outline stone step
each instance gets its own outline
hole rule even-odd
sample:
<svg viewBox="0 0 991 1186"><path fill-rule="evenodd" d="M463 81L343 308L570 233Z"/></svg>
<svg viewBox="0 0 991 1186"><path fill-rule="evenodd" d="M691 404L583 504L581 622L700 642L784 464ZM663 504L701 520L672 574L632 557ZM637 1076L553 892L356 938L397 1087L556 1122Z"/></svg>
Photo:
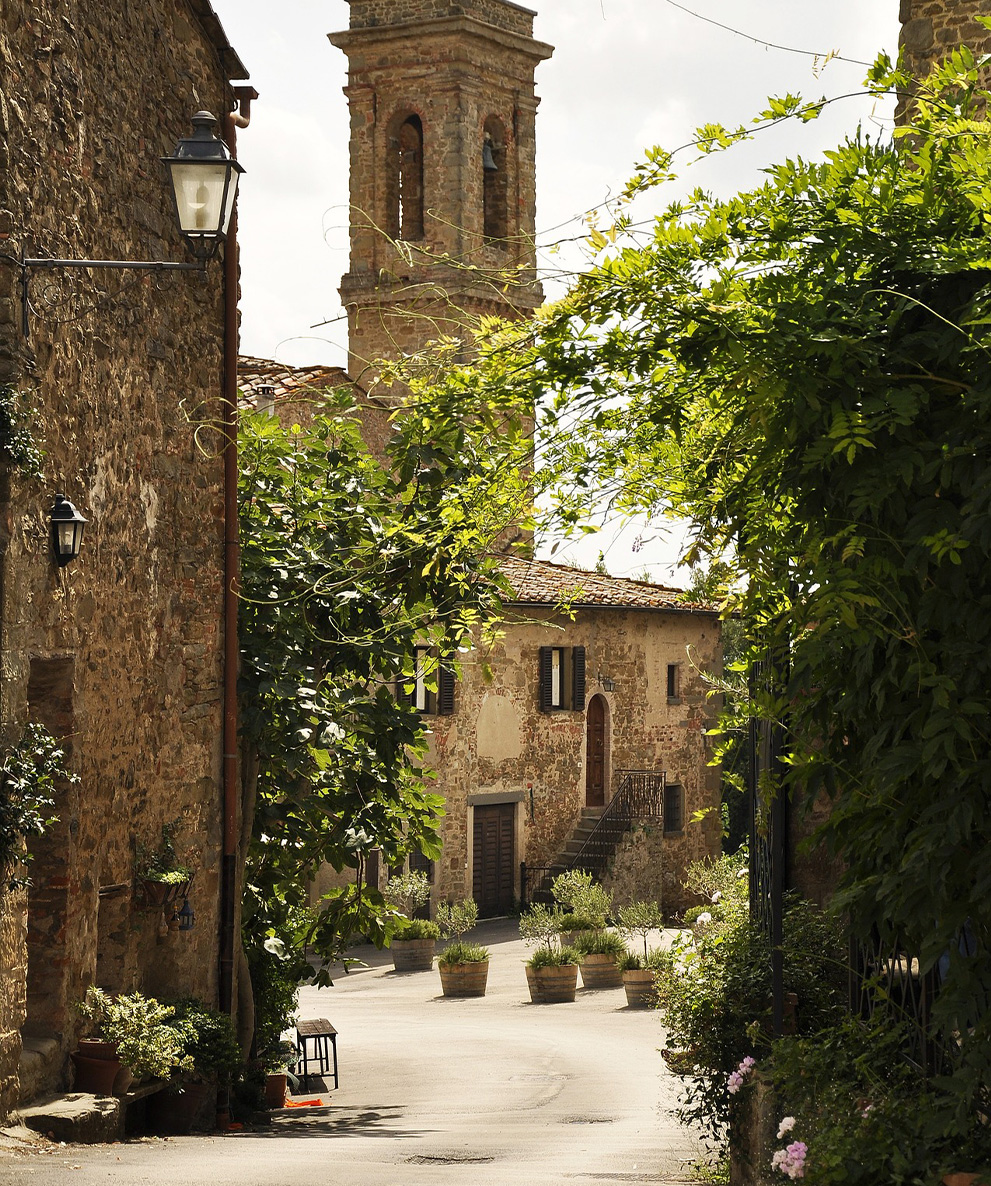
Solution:
<svg viewBox="0 0 991 1186"><path fill-rule="evenodd" d="M50 1096L18 1110L16 1117L19 1123L56 1141L91 1144L110 1142L121 1139L123 1132L123 1112L120 1098L97 1096L86 1093L72 1093L67 1095Z"/></svg>

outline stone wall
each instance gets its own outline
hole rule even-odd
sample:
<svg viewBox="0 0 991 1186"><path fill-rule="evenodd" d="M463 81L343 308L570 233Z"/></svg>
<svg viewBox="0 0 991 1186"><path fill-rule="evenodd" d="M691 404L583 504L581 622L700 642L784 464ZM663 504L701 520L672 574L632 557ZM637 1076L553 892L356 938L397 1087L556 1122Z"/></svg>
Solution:
<svg viewBox="0 0 991 1186"><path fill-rule="evenodd" d="M469 16L505 30L528 36L532 35L534 11L506 0L349 0L351 12L351 28L365 28L441 19L458 16Z"/></svg>
<svg viewBox="0 0 991 1186"><path fill-rule="evenodd" d="M52 271L33 275L30 341L21 336L18 269L0 260L0 381L26 392L35 408L32 428L45 453L41 482L14 472L0 506L0 573L2 577L0 722L8 739L35 718L67 737L79 784L59 794L59 825L35 849L25 949L22 899L0 901L0 949L5 981L0 1006L0 1114L11 1104L22 1023L26 1034L58 1040L49 1085L62 1085L77 1024L71 1006L89 983L156 994L194 993L215 1004L220 826L221 620L223 581L222 465L217 434L203 425L219 416L223 337L223 284L219 261L201 278L194 273ZM0 250L14 256L185 260L159 158L172 151L197 108L221 114L231 106L216 31L198 0L160 6L103 4L95 0L4 0L0 19ZM134 891L136 845L156 846L164 822L181 819L180 847L196 870L193 894L197 928L189 934L159 934L162 917L141 910ZM62 570L52 566L46 518L56 491L64 493L89 520L80 559Z"/></svg>
<svg viewBox="0 0 991 1186"><path fill-rule="evenodd" d="M986 0L901 0L899 13L902 24L900 46L906 57L906 64L913 74L923 78L936 61L961 44L967 44L978 54L987 53L991 48L991 33L974 18L991 16L991 7Z"/></svg>

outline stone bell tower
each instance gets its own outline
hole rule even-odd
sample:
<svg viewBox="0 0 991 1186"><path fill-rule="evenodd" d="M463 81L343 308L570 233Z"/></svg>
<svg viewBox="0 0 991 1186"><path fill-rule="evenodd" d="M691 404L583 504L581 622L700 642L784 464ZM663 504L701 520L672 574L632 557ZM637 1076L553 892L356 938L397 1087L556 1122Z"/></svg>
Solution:
<svg viewBox="0 0 991 1186"><path fill-rule="evenodd" d="M534 13L508 0L350 0L350 30L330 35L331 42L348 54L349 64L351 240L350 268L339 290L349 318L349 374L367 388L374 379L374 360L413 353L442 336L459 337L466 323L482 315L524 316L541 304L542 292L535 273L535 68L554 51L532 37Z"/></svg>

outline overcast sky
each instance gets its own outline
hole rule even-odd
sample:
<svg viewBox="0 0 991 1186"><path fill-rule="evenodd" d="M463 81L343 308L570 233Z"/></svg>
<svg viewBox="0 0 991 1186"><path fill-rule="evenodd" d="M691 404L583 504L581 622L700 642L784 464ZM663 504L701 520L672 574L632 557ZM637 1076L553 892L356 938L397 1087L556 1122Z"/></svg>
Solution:
<svg viewBox="0 0 991 1186"><path fill-rule="evenodd" d="M899 0L678 0L536 0L535 37L555 45L554 57L538 66L537 205L538 240L545 244L580 232L582 215L624 184L648 144L674 148L692 139L692 130L704 122L741 123L763 109L768 94L800 93L809 97L857 95L866 67L835 59L826 64L810 55L830 52L869 63L880 49L896 52ZM260 95L249 128L239 135L239 158L246 168L239 203L242 280L242 352L294 363L346 363L346 327L336 289L347 266L348 126L345 55L328 43L327 34L348 27L349 7L343 0L212 0ZM761 167L789 155L814 156L862 123L880 128L888 126L890 111L877 111L868 99L839 99L818 122L775 130L684 173L683 191L700 184L726 194L755 183ZM671 548L635 553L615 544L609 553L609 569L618 574L653 565L660 579L671 579L664 566ZM579 256L544 256L551 269L580 266ZM680 182L661 192L664 201L676 199Z"/></svg>

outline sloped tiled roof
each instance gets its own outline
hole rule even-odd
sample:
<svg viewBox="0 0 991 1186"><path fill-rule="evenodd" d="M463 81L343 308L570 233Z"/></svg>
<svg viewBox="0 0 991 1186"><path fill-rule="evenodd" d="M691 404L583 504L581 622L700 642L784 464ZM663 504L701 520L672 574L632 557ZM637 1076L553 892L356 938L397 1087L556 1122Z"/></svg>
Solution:
<svg viewBox="0 0 991 1186"><path fill-rule="evenodd" d="M242 355L238 361L238 384L244 395L252 399L259 395L262 387L271 387L275 400L301 395L308 391L319 391L327 388L345 385L352 386L352 381L343 368L320 365L297 367L279 363L275 361Z"/></svg>
<svg viewBox="0 0 991 1186"><path fill-rule="evenodd" d="M500 560L500 569L514 590L517 603L533 605L553 605L566 604L576 607L601 607L707 613L717 616L719 611L712 604L685 602L683 590L642 581L579 570L545 561L506 557Z"/></svg>

